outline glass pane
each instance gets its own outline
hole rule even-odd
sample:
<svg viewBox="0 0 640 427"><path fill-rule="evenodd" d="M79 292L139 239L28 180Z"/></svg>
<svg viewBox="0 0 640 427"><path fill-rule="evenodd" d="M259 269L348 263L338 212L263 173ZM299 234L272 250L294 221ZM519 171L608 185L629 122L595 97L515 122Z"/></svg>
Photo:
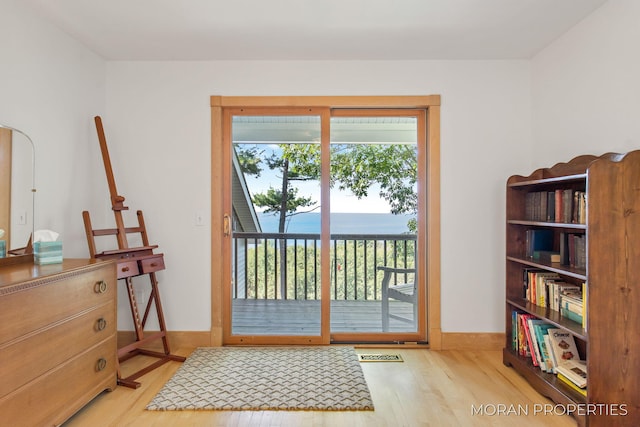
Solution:
<svg viewBox="0 0 640 427"><path fill-rule="evenodd" d="M232 120L233 162L232 175L233 232L232 335L297 335L320 336L320 211L320 116L234 116Z"/></svg>
<svg viewBox="0 0 640 427"><path fill-rule="evenodd" d="M332 117L331 122L331 292L331 332L417 332L415 279L417 228L417 119L413 117ZM395 268L401 271L388 272L390 280L384 281L385 272L381 268Z"/></svg>

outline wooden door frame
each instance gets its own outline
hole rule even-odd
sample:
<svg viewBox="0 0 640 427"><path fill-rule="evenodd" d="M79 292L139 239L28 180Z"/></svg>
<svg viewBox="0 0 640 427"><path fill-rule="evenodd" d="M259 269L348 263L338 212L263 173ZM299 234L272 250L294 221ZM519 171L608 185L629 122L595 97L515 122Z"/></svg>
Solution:
<svg viewBox="0 0 640 427"><path fill-rule="evenodd" d="M442 343L440 297L440 274L441 270L440 239L440 95L421 96L248 96L210 96L211 114L211 277L211 345L218 346L223 345L224 300L225 262L229 255L231 242L230 233L225 235L225 213L224 208L229 202L230 193L223 190L224 174L230 174L230 163L225 161L224 148L225 132L223 112L226 107L303 107L344 108L401 108L424 109L427 114L427 201L427 236L426 240L427 300L428 327L427 336L429 347L437 350L441 349Z"/></svg>
<svg viewBox="0 0 640 427"><path fill-rule="evenodd" d="M283 107L246 106L238 107L225 106L222 111L223 117L223 124L222 159L230 159L224 162L221 187L223 191L223 206L229 208L223 215L231 217L232 205L231 170L232 146L231 128L232 118L239 115L258 116L311 116L320 118L320 127L321 139L320 143L322 156L321 188L329 188L329 157L329 138L330 109L325 107L293 107L289 106ZM233 231L223 233L222 270L217 277L221 277L222 307L222 338L224 344L239 345L266 345L295 344L318 345L330 343L329 323L330 297L329 289L325 286L321 286L321 312L320 335L232 335L231 288L223 284L232 282L231 269L223 267L232 265L232 243ZM321 252L320 259L329 259L330 241L328 222L328 214L323 211L321 222ZM328 265L321 263L321 277L329 277L330 271ZM323 191L321 195L321 205L329 206L328 191Z"/></svg>

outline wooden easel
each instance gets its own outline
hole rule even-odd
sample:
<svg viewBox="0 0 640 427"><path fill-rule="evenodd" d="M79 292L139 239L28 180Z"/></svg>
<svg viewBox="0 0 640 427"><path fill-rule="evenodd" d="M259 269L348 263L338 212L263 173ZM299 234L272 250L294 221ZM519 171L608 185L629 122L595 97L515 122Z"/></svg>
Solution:
<svg viewBox="0 0 640 427"><path fill-rule="evenodd" d="M123 280L126 285L135 330L136 340L132 343L118 349L118 363L122 362L138 355L144 355L158 358L157 361L124 378L121 375L120 367L118 365L118 384L137 389L141 384L134 380L169 361L184 361L185 357L171 354L166 332L166 327L158 287L158 283L155 272L165 268L163 254L153 252L157 245L150 246L142 212L137 210L138 227L125 227L121 211L129 209L123 205L125 198L117 194L117 191L101 119L98 115L94 118L106 173L116 225L114 229L92 229L89 211L82 211L89 251L92 258L107 259L115 259L117 263L117 278ZM147 275L151 285L151 292L141 317L133 286L133 277ZM118 243L118 249L97 253L95 239L99 236L115 236ZM154 306L157 315L160 331L146 335L144 330L150 311ZM130 248L128 244L127 234L137 234L141 234L142 246ZM158 339L162 340L164 352L149 350L142 347Z"/></svg>

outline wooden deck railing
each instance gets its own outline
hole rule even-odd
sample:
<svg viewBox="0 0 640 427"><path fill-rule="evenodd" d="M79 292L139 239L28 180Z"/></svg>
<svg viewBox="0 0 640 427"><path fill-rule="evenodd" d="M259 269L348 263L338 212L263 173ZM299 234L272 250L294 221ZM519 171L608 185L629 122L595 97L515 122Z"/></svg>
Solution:
<svg viewBox="0 0 640 427"><path fill-rule="evenodd" d="M245 233L235 232L233 236L234 249L233 274L233 298L256 299L320 299L320 234L264 233ZM416 242L416 234L336 234L331 236L330 260L331 282L331 298L337 300L379 300L381 296L380 284L382 279L382 273L377 271L376 267L381 265L402 268L415 268Z"/></svg>

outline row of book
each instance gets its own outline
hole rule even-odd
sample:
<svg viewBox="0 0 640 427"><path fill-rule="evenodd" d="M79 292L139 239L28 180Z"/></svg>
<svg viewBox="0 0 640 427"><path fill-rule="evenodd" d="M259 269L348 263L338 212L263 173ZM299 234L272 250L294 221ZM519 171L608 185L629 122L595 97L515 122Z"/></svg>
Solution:
<svg viewBox="0 0 640 427"><path fill-rule="evenodd" d="M586 236L582 233L574 233L560 232L558 235L559 242L557 247L555 243L555 234L553 229L541 228L529 229L525 231L525 255L529 258L543 262L550 263L556 263L582 269L586 268Z"/></svg>
<svg viewBox="0 0 640 427"><path fill-rule="evenodd" d="M560 232L560 259L562 264L581 269L586 269L586 236L583 234L568 233Z"/></svg>
<svg viewBox="0 0 640 427"><path fill-rule="evenodd" d="M518 312L515 309L512 313L512 349L522 357L531 359L533 365L545 372L557 375L558 379L580 393L586 396L587 378L586 360L581 359L574 338L572 334L530 314Z"/></svg>
<svg viewBox="0 0 640 427"><path fill-rule="evenodd" d="M539 269L530 268L523 270L523 295L526 300L537 306L557 311L562 316L580 324L583 329L587 330L587 306L586 302L587 294L587 287L585 283L578 285L571 283L565 282L559 274Z"/></svg>
<svg viewBox="0 0 640 427"><path fill-rule="evenodd" d="M582 224L586 224L586 192L569 189L558 189L554 191L548 191L530 192L525 195L525 219L533 221Z"/></svg>

